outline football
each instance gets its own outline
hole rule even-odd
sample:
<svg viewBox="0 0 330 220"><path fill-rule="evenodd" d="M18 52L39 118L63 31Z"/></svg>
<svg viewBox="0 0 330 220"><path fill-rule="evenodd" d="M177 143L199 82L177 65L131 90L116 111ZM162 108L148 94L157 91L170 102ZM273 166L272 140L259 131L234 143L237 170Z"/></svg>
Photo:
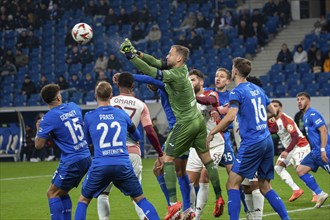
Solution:
<svg viewBox="0 0 330 220"><path fill-rule="evenodd" d="M84 45L90 41L93 37L93 31L91 27L88 24L84 23L77 23L72 29L71 33L74 40L80 44Z"/></svg>

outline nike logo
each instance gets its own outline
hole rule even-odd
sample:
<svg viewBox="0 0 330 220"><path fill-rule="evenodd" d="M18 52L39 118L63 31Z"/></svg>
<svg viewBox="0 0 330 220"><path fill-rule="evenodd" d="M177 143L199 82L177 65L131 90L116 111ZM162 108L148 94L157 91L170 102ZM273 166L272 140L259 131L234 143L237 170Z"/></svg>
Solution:
<svg viewBox="0 0 330 220"><path fill-rule="evenodd" d="M170 143L168 144L172 147L174 147L174 144Z"/></svg>
<svg viewBox="0 0 330 220"><path fill-rule="evenodd" d="M315 114L316 113L311 113L311 116L314 116Z"/></svg>
<svg viewBox="0 0 330 220"><path fill-rule="evenodd" d="M238 159L235 160L239 163L240 163L242 162Z"/></svg>

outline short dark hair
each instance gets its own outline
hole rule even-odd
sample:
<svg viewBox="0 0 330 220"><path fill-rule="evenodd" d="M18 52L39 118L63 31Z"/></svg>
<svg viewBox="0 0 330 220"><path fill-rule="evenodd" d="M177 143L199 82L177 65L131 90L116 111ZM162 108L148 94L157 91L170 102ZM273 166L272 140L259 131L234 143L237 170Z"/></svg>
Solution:
<svg viewBox="0 0 330 220"><path fill-rule="evenodd" d="M49 104L55 100L57 96L60 91L60 87L56 84L47 84L49 85L45 85L41 90L40 95L45 103Z"/></svg>
<svg viewBox="0 0 330 220"><path fill-rule="evenodd" d="M254 76L249 76L245 79L248 79L246 80L260 87L264 86L263 85L262 81L258 78Z"/></svg>
<svg viewBox="0 0 330 220"><path fill-rule="evenodd" d="M186 47L179 45L173 45L172 47L176 49L176 52L182 56L184 64L187 60L188 60L190 52L190 50Z"/></svg>
<svg viewBox="0 0 330 220"><path fill-rule="evenodd" d="M310 100L311 100L311 97L309 93L304 91L303 92L299 92L296 96L297 97L304 96Z"/></svg>
<svg viewBox="0 0 330 220"><path fill-rule="evenodd" d="M279 104L279 105L282 109L282 103L278 100L272 100L271 103L275 103Z"/></svg>
<svg viewBox="0 0 330 220"><path fill-rule="evenodd" d="M241 76L246 77L250 74L252 68L251 61L250 61L247 59L239 57L235 57L237 58L234 58L233 62L234 66L238 71Z"/></svg>
<svg viewBox="0 0 330 220"><path fill-rule="evenodd" d="M120 87L131 88L133 87L134 79L133 75L131 73L127 72L124 72L120 74L118 78L118 84Z"/></svg>
<svg viewBox="0 0 330 220"><path fill-rule="evenodd" d="M204 78L204 75L200 70L196 69L191 69L189 72L189 76L194 75L195 75L200 78L204 80L205 76Z"/></svg>
<svg viewBox="0 0 330 220"><path fill-rule="evenodd" d="M100 81L96 87L95 92L98 100L103 101L108 101L110 98L112 94L112 88L111 84L105 81Z"/></svg>
<svg viewBox="0 0 330 220"><path fill-rule="evenodd" d="M221 67L217 69L216 72L221 71L225 72L227 76L227 80L228 78L230 81L231 77L231 73L229 72L230 71L225 68Z"/></svg>

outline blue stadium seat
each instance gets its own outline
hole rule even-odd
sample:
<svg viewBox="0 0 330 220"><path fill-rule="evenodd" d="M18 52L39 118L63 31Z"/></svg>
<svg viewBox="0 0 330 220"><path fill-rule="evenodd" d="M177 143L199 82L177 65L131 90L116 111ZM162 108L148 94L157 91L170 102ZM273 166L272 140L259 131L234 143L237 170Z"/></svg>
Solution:
<svg viewBox="0 0 330 220"><path fill-rule="evenodd" d="M270 85L265 85L264 83L263 88L264 90L268 96L272 97L274 88L274 86Z"/></svg>
<svg viewBox="0 0 330 220"><path fill-rule="evenodd" d="M291 85L290 89L289 94L291 97L296 97L297 93L304 91L304 85L302 84L295 84Z"/></svg>
<svg viewBox="0 0 330 220"><path fill-rule="evenodd" d="M281 84L285 83L285 76L284 74L278 73L279 74L272 76L271 74L270 79L270 83L276 85L283 85Z"/></svg>
<svg viewBox="0 0 330 220"><path fill-rule="evenodd" d="M285 97L288 90L288 86L286 85L278 85L277 87L276 85L274 92L274 96L278 98L283 97Z"/></svg>
<svg viewBox="0 0 330 220"><path fill-rule="evenodd" d="M322 96L330 96L330 88L329 87L325 87L321 89L320 88L319 95Z"/></svg>

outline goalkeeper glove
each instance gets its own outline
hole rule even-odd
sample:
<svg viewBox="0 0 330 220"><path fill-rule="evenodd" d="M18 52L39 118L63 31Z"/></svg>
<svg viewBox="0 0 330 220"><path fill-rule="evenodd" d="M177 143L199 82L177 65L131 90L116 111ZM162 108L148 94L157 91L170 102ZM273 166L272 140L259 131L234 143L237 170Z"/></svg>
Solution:
<svg viewBox="0 0 330 220"><path fill-rule="evenodd" d="M137 52L137 51L131 43L129 39L126 38L124 42L120 45L120 52L124 54L127 58L127 59L131 59L134 58Z"/></svg>

